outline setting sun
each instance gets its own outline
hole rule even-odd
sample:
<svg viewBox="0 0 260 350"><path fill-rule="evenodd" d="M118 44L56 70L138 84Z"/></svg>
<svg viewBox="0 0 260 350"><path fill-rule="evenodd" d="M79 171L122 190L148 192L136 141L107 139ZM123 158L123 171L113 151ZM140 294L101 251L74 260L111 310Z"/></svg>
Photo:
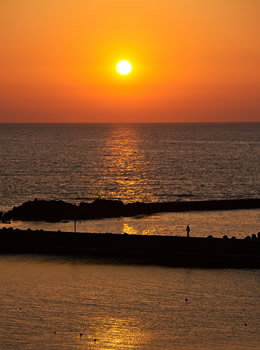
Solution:
<svg viewBox="0 0 260 350"><path fill-rule="evenodd" d="M0 1L1 54L0 61L0 122L38 122L118 123L125 122L213 122L260 121L260 71L259 67L260 47L259 43L260 25L258 17L260 1L252 0L207 1L203 0L168 1L152 2L148 0L123 1L119 0L108 1L100 0L91 1L75 0L58 1L46 0L28 0Z"/></svg>
<svg viewBox="0 0 260 350"><path fill-rule="evenodd" d="M117 72L122 75L126 75L130 73L132 69L132 67L131 63L126 60L123 60L119 62L116 67Z"/></svg>

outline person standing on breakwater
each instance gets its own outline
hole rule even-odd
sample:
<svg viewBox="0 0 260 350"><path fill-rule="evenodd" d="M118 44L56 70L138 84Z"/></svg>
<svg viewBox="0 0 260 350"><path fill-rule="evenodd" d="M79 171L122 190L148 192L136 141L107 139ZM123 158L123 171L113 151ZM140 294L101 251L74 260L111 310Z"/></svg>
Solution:
<svg viewBox="0 0 260 350"><path fill-rule="evenodd" d="M188 237L190 237L190 234L189 236L190 232L190 228L188 224L186 228L187 236Z"/></svg>

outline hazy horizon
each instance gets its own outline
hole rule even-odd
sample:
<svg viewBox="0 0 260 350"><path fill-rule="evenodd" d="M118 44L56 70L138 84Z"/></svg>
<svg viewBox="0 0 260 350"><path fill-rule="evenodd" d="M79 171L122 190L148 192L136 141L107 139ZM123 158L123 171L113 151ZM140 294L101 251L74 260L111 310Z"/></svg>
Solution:
<svg viewBox="0 0 260 350"><path fill-rule="evenodd" d="M0 126L2 124L34 124L38 125L43 124L88 124L92 125L97 124L259 124L260 122L260 121L224 121L226 122L209 121L204 122L198 121L170 122L163 122L159 121L149 122L150 121L144 122L123 122L125 121L119 122L54 122L28 122L24 121L26 122L0 122Z"/></svg>

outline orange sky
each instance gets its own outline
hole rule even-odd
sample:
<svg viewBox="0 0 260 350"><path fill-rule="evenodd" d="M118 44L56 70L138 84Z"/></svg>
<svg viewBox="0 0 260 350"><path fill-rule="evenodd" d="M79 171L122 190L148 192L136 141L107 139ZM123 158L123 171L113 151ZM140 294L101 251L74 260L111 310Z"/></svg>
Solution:
<svg viewBox="0 0 260 350"><path fill-rule="evenodd" d="M1 0L0 5L0 122L141 122L260 121L260 0L130 0ZM119 59L128 59L134 68L129 76L119 76L115 68Z"/></svg>

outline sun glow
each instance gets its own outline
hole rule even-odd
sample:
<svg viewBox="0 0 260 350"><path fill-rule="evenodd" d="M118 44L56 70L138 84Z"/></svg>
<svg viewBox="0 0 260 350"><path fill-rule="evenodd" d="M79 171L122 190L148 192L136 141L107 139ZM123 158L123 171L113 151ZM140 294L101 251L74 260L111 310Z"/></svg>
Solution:
<svg viewBox="0 0 260 350"><path fill-rule="evenodd" d="M126 75L130 73L132 69L132 67L131 63L126 60L123 60L119 62L118 63L116 67L117 72L122 75Z"/></svg>

